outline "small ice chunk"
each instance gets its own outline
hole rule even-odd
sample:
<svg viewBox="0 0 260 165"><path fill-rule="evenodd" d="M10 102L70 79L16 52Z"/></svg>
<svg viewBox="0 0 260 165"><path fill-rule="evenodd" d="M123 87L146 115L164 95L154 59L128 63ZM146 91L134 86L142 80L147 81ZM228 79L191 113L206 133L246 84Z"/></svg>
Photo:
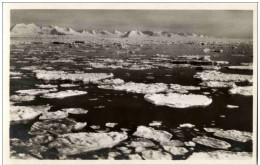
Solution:
<svg viewBox="0 0 260 165"><path fill-rule="evenodd" d="M90 128L95 129L100 129L100 126L98 125L91 125Z"/></svg>
<svg viewBox="0 0 260 165"><path fill-rule="evenodd" d="M106 107L101 105L100 106L96 106L93 108L100 109L104 109Z"/></svg>
<svg viewBox="0 0 260 165"><path fill-rule="evenodd" d="M163 146L164 149L169 152L173 155L184 155L189 152L188 151L186 148L182 147L168 146Z"/></svg>
<svg viewBox="0 0 260 165"><path fill-rule="evenodd" d="M85 126L86 128L87 122L81 123L82 122L78 122L74 125L73 130L77 131L82 130Z"/></svg>
<svg viewBox="0 0 260 165"><path fill-rule="evenodd" d="M151 123L149 123L149 126L161 126L162 125L162 121L154 121Z"/></svg>
<svg viewBox="0 0 260 165"><path fill-rule="evenodd" d="M142 157L140 155L136 154L132 154L128 155L129 159L132 160L142 160Z"/></svg>
<svg viewBox="0 0 260 165"><path fill-rule="evenodd" d="M192 128L196 126L194 125L189 123L186 123L178 125L182 128Z"/></svg>
<svg viewBox="0 0 260 165"><path fill-rule="evenodd" d="M184 142L185 146L191 147L195 147L196 145L194 142L190 141L186 142Z"/></svg>
<svg viewBox="0 0 260 165"><path fill-rule="evenodd" d="M225 107L232 109L239 108L239 106L235 105L228 105Z"/></svg>
<svg viewBox="0 0 260 165"><path fill-rule="evenodd" d="M137 131L132 135L136 136L150 139L160 142L162 142L169 141L173 135L168 132L160 130L156 130L150 127L140 126L138 126Z"/></svg>
<svg viewBox="0 0 260 165"><path fill-rule="evenodd" d="M98 100L98 98L90 98L89 101L94 101Z"/></svg>
<svg viewBox="0 0 260 165"><path fill-rule="evenodd" d="M147 139L139 139L137 140L131 141L131 144L130 142L129 146L137 148L138 147L152 147L156 145L151 141Z"/></svg>
<svg viewBox="0 0 260 165"><path fill-rule="evenodd" d="M19 72L18 72L10 72L10 75L13 76L18 76L23 74Z"/></svg>
<svg viewBox="0 0 260 165"><path fill-rule="evenodd" d="M57 88L58 86L57 85L45 84L41 84L39 85L35 85L38 86L40 88Z"/></svg>
<svg viewBox="0 0 260 165"><path fill-rule="evenodd" d="M118 152L109 152L108 155L108 157L113 158L117 157L118 156L122 154Z"/></svg>
<svg viewBox="0 0 260 165"><path fill-rule="evenodd" d="M172 156L169 154L165 152L159 151L150 150L146 150L142 152L141 151L142 157L146 160L172 160Z"/></svg>
<svg viewBox="0 0 260 165"><path fill-rule="evenodd" d="M80 86L78 84L60 84L61 87L73 87Z"/></svg>
<svg viewBox="0 0 260 165"><path fill-rule="evenodd" d="M118 124L116 123L107 123L105 124L107 128L108 127L112 128L116 126Z"/></svg>
<svg viewBox="0 0 260 165"><path fill-rule="evenodd" d="M217 128L204 128L205 131L208 132L212 133L213 132L223 131L223 129Z"/></svg>

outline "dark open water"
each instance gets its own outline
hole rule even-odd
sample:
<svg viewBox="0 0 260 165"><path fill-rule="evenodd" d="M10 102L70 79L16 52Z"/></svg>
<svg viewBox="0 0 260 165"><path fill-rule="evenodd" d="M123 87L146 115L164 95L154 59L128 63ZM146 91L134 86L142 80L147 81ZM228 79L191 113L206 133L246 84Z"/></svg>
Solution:
<svg viewBox="0 0 260 165"><path fill-rule="evenodd" d="M88 113L84 115L70 115L69 117L81 122L87 122L87 127L82 131L94 131L88 126L95 125L100 125L101 129L105 129L105 123L110 122L119 123L116 127L110 130L120 130L120 128L128 128L135 132L136 127L140 125L147 125L153 121L162 121L162 126L159 128L170 132L181 124L186 123L194 124L198 130L203 130L204 127L214 127L226 129L233 129L252 132L253 110L253 98L235 95L230 95L227 90L218 90L214 92L210 89L204 89L192 93L210 92L210 96L213 100L212 104L206 107L180 109L163 106L156 106L144 100L144 95L111 90L99 89L96 85L90 84L84 84L79 81L80 87L66 88L59 87L58 90L63 90L72 89L89 92L86 95L76 96L59 99L47 99L37 96L34 101L19 103L15 105L44 105L48 104L52 106L51 111L55 111L64 108L83 108L88 110ZM85 70L85 72L108 73L113 73L115 78L120 78L127 82L131 81L135 82L152 83L160 82L168 84L170 83L174 84L198 86L199 81L193 78L194 74L199 71L193 68L175 68L171 69L152 69L137 71L122 69L101 69ZM36 89L36 84L44 84L44 81L36 79L35 74L30 71L20 70L22 66L40 65L41 66L45 64L52 66L57 70L62 67L66 67L70 70L84 70L84 66L75 66L68 64L52 64L40 61L49 57L58 56L55 54L43 55L27 55L29 48L25 52L17 55L11 54L11 57L16 57L17 59L11 61L11 67L15 66L15 70L23 73L28 76L18 79L10 79L10 95L16 94L15 91L22 89ZM239 53L235 52L232 53L230 47L224 48L224 51L229 53L217 54L210 54L212 60L226 60L233 64L237 64L243 62L252 62L252 53L251 48L241 46L240 50L244 48L246 52L243 57L231 56ZM10 138L15 138L26 139L30 138L28 132L31 126L37 119L27 124L14 125L10 127ZM84 57L82 52L77 53L75 49L70 49L64 48L75 61L82 63L82 60L93 59L96 53L87 53ZM164 49L164 53L173 56L177 54L182 55L180 50L175 52L177 46L173 44L172 48ZM120 59L120 55L114 55L103 50L99 50L95 56L103 56ZM26 57L33 57L36 56L40 60L33 60L25 64L17 63L17 61L22 60ZM53 84L70 83L70 81L51 81L47 83ZM147 46L142 53L147 55L144 59L151 58ZM232 105L239 105L238 109L229 109L225 107L229 104ZM191 140L188 134L184 137L176 137L185 141ZM154 79L147 79L148 73L153 73ZM244 71L233 73L246 74L252 74L252 72ZM156 53L160 53L161 49L155 49L152 55ZM194 52L190 52L190 55L199 51L194 48ZM223 72L232 72L226 69L222 69ZM186 48L182 51L192 50L192 48ZM94 108L98 106L105 106L105 108ZM56 49L62 51L61 48L56 46ZM90 101L93 98L98 98L98 100ZM245 150L251 150L250 147L246 147ZM124 54L121 58L128 58ZM42 46L45 50L47 46ZM128 72L130 76L126 76ZM224 119L221 115L225 115Z"/></svg>

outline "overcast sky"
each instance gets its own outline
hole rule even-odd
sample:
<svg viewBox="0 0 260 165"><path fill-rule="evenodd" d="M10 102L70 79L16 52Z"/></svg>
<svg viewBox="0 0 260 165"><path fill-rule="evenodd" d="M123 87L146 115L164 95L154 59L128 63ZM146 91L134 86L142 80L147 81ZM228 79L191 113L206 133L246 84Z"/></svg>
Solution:
<svg viewBox="0 0 260 165"><path fill-rule="evenodd" d="M252 38L253 32L253 11L238 11L196 10L198 11L190 10L11 10L11 25L19 23L26 23L24 24L33 23L43 26L52 25L56 25L60 27L70 27L75 30L91 29L95 29L99 30L104 29L111 31L116 29L124 32L130 30L153 30L175 32L179 32L200 34L217 37L236 38Z"/></svg>

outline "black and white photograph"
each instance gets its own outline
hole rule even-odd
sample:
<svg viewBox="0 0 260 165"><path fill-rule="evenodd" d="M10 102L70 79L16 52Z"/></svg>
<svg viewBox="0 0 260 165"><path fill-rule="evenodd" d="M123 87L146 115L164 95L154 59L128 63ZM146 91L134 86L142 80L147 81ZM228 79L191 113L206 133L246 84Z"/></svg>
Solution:
<svg viewBox="0 0 260 165"><path fill-rule="evenodd" d="M229 164L235 162L250 164L256 162L257 124L257 73L256 28L256 3L242 4L236 9L235 4L229 8L219 9L209 8L192 8L193 4L181 4L190 8L176 8L177 4L168 4L169 8L126 8L132 4L123 4L125 8L111 8L113 4L103 4L111 7L109 8L91 8L94 4L76 4L82 8L72 8L69 3L63 8L52 8L52 3L46 3L51 7L45 8L35 4L29 8L9 8L8 37L8 55L3 54L9 63L7 80L9 85L4 104L8 104L3 116L7 122L6 126L8 133L4 143L8 148L7 153L8 159L16 162L34 160L32 161L55 160L64 161L71 160L87 162L89 160L96 162L107 160L114 163L118 160L134 160L140 164L148 161L167 160L172 163L180 161L193 163L225 161ZM134 4L137 5L148 6L153 4ZM30 4L20 4L25 6Z"/></svg>

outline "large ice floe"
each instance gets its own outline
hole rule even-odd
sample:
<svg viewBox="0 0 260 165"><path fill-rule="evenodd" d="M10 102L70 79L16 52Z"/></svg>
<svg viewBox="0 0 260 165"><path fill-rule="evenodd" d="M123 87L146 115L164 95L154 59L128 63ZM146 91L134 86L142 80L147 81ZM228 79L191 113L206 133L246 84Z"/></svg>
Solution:
<svg viewBox="0 0 260 165"><path fill-rule="evenodd" d="M110 148L124 140L128 137L125 133L114 132L111 132L107 133L72 133L61 135L53 142L49 144L49 147L53 147L57 149L60 155L73 155L87 152L101 149L106 148Z"/></svg>
<svg viewBox="0 0 260 165"><path fill-rule="evenodd" d="M233 86L234 84L234 82L228 82L214 81L205 81L199 84L202 86L213 88L229 88Z"/></svg>
<svg viewBox="0 0 260 165"><path fill-rule="evenodd" d="M76 87L80 85L77 84L60 84L60 87L68 88L69 87Z"/></svg>
<svg viewBox="0 0 260 165"><path fill-rule="evenodd" d="M253 66L251 65L247 66L229 66L228 69L235 70L253 70Z"/></svg>
<svg viewBox="0 0 260 165"><path fill-rule="evenodd" d="M205 136L198 136L192 139L194 142L199 144L202 145L213 148L220 149L227 149L231 147L232 146L228 143L224 141L209 137Z"/></svg>
<svg viewBox="0 0 260 165"><path fill-rule="evenodd" d="M177 84L171 84L157 83L149 84L141 83L129 82L125 83L122 81L117 80L118 83L108 83L105 85L99 85L98 87L103 89L107 89L123 91L134 93L147 94L157 93L164 92L170 92L187 93L191 90L200 90L200 87L192 86L184 86ZM110 82L109 80L104 80L104 82ZM102 83L104 84L106 83Z"/></svg>
<svg viewBox="0 0 260 165"><path fill-rule="evenodd" d="M29 132L30 135L37 135L52 134L57 135L69 133L71 132L77 123L78 122L72 121L74 120L70 120L66 118L65 119L49 120L45 120L37 122L34 123L31 128Z"/></svg>
<svg viewBox="0 0 260 165"><path fill-rule="evenodd" d="M203 81L212 81L229 82L247 82L252 83L252 76L250 75L233 74L226 73L222 73L218 71L204 71L202 72L197 72L195 76L194 74L194 77L202 80Z"/></svg>
<svg viewBox="0 0 260 165"><path fill-rule="evenodd" d="M18 102L29 101L31 101L35 99L35 96L25 95L12 95L11 97L10 95L10 100Z"/></svg>
<svg viewBox="0 0 260 165"><path fill-rule="evenodd" d="M112 78L114 75L111 73L107 74L109 73L68 73L64 71L51 71L41 70L37 70L35 71L37 79L50 80L65 80L78 81L82 81L85 83L95 82L101 80L109 78Z"/></svg>
<svg viewBox="0 0 260 165"><path fill-rule="evenodd" d="M243 131L233 130L217 130L216 132L215 130L214 136L220 137L222 138L229 139L240 142L246 142L252 140L252 133Z"/></svg>
<svg viewBox="0 0 260 165"><path fill-rule="evenodd" d="M183 93L188 93L188 91L199 90L200 90L200 87L198 86L184 86L177 84L170 84L169 88L170 89L166 91L168 92L172 92Z"/></svg>
<svg viewBox="0 0 260 165"><path fill-rule="evenodd" d="M132 135L145 138L154 140L158 142L165 142L170 141L171 137L173 137L171 136L173 135L168 132L160 130L156 130L150 127L140 126L138 126L137 131Z"/></svg>
<svg viewBox="0 0 260 165"><path fill-rule="evenodd" d="M135 93L139 93L143 94L154 93L165 92L168 88L167 84L161 83L149 84L141 83L127 82L127 83L119 85L101 85L97 87L104 89L109 89L123 91Z"/></svg>
<svg viewBox="0 0 260 165"><path fill-rule="evenodd" d="M61 110L64 111L70 114L86 114L88 111L84 109L80 108L65 108Z"/></svg>
<svg viewBox="0 0 260 165"><path fill-rule="evenodd" d="M137 148L138 147L152 147L156 145L151 141L147 139L138 139L136 140L131 141L131 144L130 142L129 146Z"/></svg>
<svg viewBox="0 0 260 165"><path fill-rule="evenodd" d="M29 120L33 120L34 119L43 113L49 110L50 108L50 106L46 105L42 106L10 106L10 113L11 123L14 123L25 122Z"/></svg>
<svg viewBox="0 0 260 165"><path fill-rule="evenodd" d="M21 90L16 91L16 93L20 93L21 94L35 96L36 95L45 94L51 92L57 91L57 89L55 88L51 89L35 89Z"/></svg>
<svg viewBox="0 0 260 165"><path fill-rule="evenodd" d="M252 157L252 153L246 152L236 152L220 150L216 150L218 151L204 152L195 152L186 160L238 160L251 159Z"/></svg>
<svg viewBox="0 0 260 165"><path fill-rule="evenodd" d="M40 88L57 88L58 86L59 85L46 84L42 84L38 85L35 86L38 86Z"/></svg>
<svg viewBox="0 0 260 165"><path fill-rule="evenodd" d="M253 95L253 86L239 86L233 85L233 86L229 91L230 94L234 94L246 96L250 96Z"/></svg>
<svg viewBox="0 0 260 165"><path fill-rule="evenodd" d="M58 119L62 119L68 117L68 113L64 111L57 111L53 112L48 112L42 113L42 115L38 118L41 120L47 120Z"/></svg>
<svg viewBox="0 0 260 165"><path fill-rule="evenodd" d="M34 141L27 141L25 142L21 140L16 138L12 138L11 140L10 138L10 157L16 159L41 159L43 158L41 154L41 152L46 152L48 148Z"/></svg>
<svg viewBox="0 0 260 165"><path fill-rule="evenodd" d="M175 108L181 108L198 107L204 107L209 105L212 103L212 99L208 97L203 95L189 94L170 93L166 93L168 94L148 94L144 96L145 100L152 103L156 105L167 106Z"/></svg>
<svg viewBox="0 0 260 165"><path fill-rule="evenodd" d="M87 94L87 93L86 91L70 90L65 90L67 91L62 91L55 93L47 93L41 96L44 98L62 98L74 96Z"/></svg>
<svg viewBox="0 0 260 165"><path fill-rule="evenodd" d="M177 147L184 146L184 143L178 140L172 140L168 141L160 142L160 145L165 146L171 146L174 147L172 146Z"/></svg>
<svg viewBox="0 0 260 165"><path fill-rule="evenodd" d="M105 85L120 85L126 82L123 81L125 80L119 79L121 78L118 78L114 79L106 79L94 82L93 81L94 84Z"/></svg>

